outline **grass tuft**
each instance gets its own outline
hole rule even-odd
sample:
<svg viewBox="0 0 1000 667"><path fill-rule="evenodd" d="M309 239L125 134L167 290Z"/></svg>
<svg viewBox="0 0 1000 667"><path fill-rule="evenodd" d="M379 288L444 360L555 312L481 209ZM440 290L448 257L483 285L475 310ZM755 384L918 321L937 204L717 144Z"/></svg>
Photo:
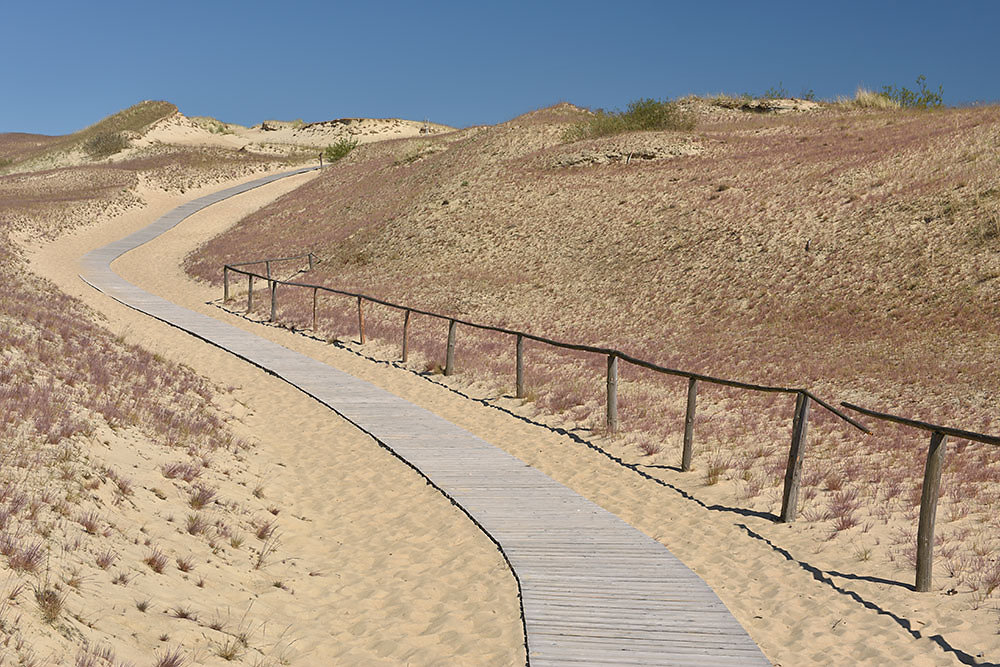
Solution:
<svg viewBox="0 0 1000 667"><path fill-rule="evenodd" d="M900 103L884 93L868 90L860 86L856 92L854 98L846 102L851 106L864 109L875 109L888 110L901 108Z"/></svg>
<svg viewBox="0 0 1000 667"><path fill-rule="evenodd" d="M90 157L97 159L109 157L120 152L129 146L129 142L126 136L119 132L103 132L95 135L83 143L83 147Z"/></svg>
<svg viewBox="0 0 1000 667"><path fill-rule="evenodd" d="M597 110L592 118L585 122L570 127L563 135L563 141L567 143L587 139L638 131L689 131L695 127L695 121L693 117L680 111L674 102L644 98L630 102L625 111L611 111Z"/></svg>
<svg viewBox="0 0 1000 667"><path fill-rule="evenodd" d="M187 663L187 659L182 652L180 648L176 648L166 652L162 655L158 655L153 667L184 667ZM166 641L168 637L165 635L161 636L161 641Z"/></svg>
<svg viewBox="0 0 1000 667"><path fill-rule="evenodd" d="M60 592L54 588L47 586L35 587L34 593L36 602L42 615L43 620L47 623L52 623L59 618L63 610L69 592Z"/></svg>
<svg viewBox="0 0 1000 667"><path fill-rule="evenodd" d="M150 553L146 557L143 562L147 564L153 571L159 574L163 573L168 561L167 556L155 546Z"/></svg>

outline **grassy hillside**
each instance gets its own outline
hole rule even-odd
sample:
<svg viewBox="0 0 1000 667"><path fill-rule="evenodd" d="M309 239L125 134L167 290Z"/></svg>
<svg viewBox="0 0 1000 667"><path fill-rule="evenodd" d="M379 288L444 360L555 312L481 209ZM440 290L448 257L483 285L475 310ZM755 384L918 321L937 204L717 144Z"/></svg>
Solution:
<svg viewBox="0 0 1000 667"><path fill-rule="evenodd" d="M1000 433L997 411L1000 260L1000 107L923 111L821 105L815 111L782 114L743 112L689 99L684 108L698 119L695 129L628 133L567 143L573 127L594 117L567 104L534 112L500 125L360 147L318 179L248 218L189 257L188 270L200 279L220 281L222 263L314 251L326 260L306 279L486 323L494 323L574 342L605 344L657 363L749 381L811 388L820 395L984 432ZM924 434L882 425L868 438L816 410L812 422L801 518L903 573L913 557L915 515L926 445ZM603 436L603 359L554 352L528 345L529 404L513 408L581 434L654 475L676 463L684 408L684 383L625 368L620 391L623 435ZM695 464L704 485L722 485L738 507L777 511L792 411L791 401L705 387L700 391ZM995 450L961 442L948 457L938 536L955 586L981 597L994 589L983 581L1000 547L1000 465ZM458 384L490 400L511 391L513 341L460 331ZM415 318L416 370L432 370L443 358L444 324ZM351 302L330 300L322 304L323 335L348 339L356 328ZM397 345L402 316L372 307L368 315L374 336ZM282 319L306 325L311 301L282 296ZM867 533L872 524L891 527L893 538L880 542Z"/></svg>

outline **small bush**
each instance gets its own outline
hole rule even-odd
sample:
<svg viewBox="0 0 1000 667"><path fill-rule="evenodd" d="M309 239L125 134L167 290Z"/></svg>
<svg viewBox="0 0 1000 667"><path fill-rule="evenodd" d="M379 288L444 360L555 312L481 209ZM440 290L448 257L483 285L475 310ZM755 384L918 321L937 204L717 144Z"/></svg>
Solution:
<svg viewBox="0 0 1000 667"><path fill-rule="evenodd" d="M789 98L790 96L787 90L783 86L781 81L777 87L771 87L765 91L762 97L765 99L782 99Z"/></svg>
<svg viewBox="0 0 1000 667"><path fill-rule="evenodd" d="M58 619L62 612L68 593L61 593L53 588L47 587L37 587L35 590L35 599L43 618L45 622L51 623Z"/></svg>
<svg viewBox="0 0 1000 667"><path fill-rule="evenodd" d="M359 143L357 139L341 138L335 143L326 147L323 154L324 159L330 163L338 161L347 155L357 147Z"/></svg>
<svg viewBox="0 0 1000 667"><path fill-rule="evenodd" d="M607 112L599 109L588 122L575 125L567 130L563 137L564 141L569 142L636 131L691 130L695 124L693 117L681 112L673 102L645 98L630 102L625 111Z"/></svg>
<svg viewBox="0 0 1000 667"><path fill-rule="evenodd" d="M108 157L117 153L128 147L129 143L126 137L121 132L104 132L96 135L84 143L84 150L93 158L98 159Z"/></svg>
<svg viewBox="0 0 1000 667"><path fill-rule="evenodd" d="M943 89L939 85L936 92L928 89L925 76L919 75L916 80L918 89L914 91L905 87L899 88L892 86L883 86L882 94L897 103L900 107L907 108L924 109L941 107L943 103Z"/></svg>

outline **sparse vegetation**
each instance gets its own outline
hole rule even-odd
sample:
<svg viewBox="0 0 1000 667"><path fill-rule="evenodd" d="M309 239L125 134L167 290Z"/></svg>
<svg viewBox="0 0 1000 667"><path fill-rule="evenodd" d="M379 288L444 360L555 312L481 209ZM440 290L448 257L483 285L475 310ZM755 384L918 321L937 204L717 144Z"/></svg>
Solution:
<svg viewBox="0 0 1000 667"><path fill-rule="evenodd" d="M168 651L162 655L158 655L154 667L183 667L189 662L179 647ZM166 641L170 638L165 635L161 637L161 641Z"/></svg>
<svg viewBox="0 0 1000 667"><path fill-rule="evenodd" d="M597 110L588 121L574 125L565 131L562 139L567 142L639 131L688 131L694 128L695 122L693 118L680 111L674 102L649 98L644 98L630 102L625 111L611 111Z"/></svg>
<svg viewBox="0 0 1000 667"><path fill-rule="evenodd" d="M227 661L237 660L242 656L245 651L244 645L235 637L229 637L217 644L215 654L219 657Z"/></svg>
<svg viewBox="0 0 1000 667"><path fill-rule="evenodd" d="M129 146L129 141L122 132L102 132L85 141L83 145L84 149L92 158L99 159L109 157L120 152Z"/></svg>
<svg viewBox="0 0 1000 667"><path fill-rule="evenodd" d="M60 617L64 608L68 594L67 592L61 592L54 588L47 585L40 585L35 588L34 594L36 602L43 619L47 623L52 623Z"/></svg>
<svg viewBox="0 0 1000 667"><path fill-rule="evenodd" d="M779 82L777 87L772 86L766 90L762 96L765 99L780 99L789 98L790 96L787 90L783 86L782 82Z"/></svg>
<svg viewBox="0 0 1000 667"><path fill-rule="evenodd" d="M205 508L212 501L216 494L215 490L205 486L199 485L192 490L188 502L191 508L198 510Z"/></svg>
<svg viewBox="0 0 1000 667"><path fill-rule="evenodd" d="M859 87L853 99L848 102L849 105L860 108L889 110L894 109L929 109L938 108L943 105L943 88L939 86L937 92L927 88L926 79L922 74L917 80L917 90L911 90L905 87L901 87L886 85L878 92Z"/></svg>
<svg viewBox="0 0 1000 667"><path fill-rule="evenodd" d="M926 109L942 107L943 103L943 88L939 85L937 91L929 89L924 75L919 75L916 80L917 87L915 91L907 88L887 85L883 87L882 94L903 108Z"/></svg>
<svg viewBox="0 0 1000 667"><path fill-rule="evenodd" d="M167 556L158 548L154 547L143 561L153 571L158 574L162 574L167 564Z"/></svg>

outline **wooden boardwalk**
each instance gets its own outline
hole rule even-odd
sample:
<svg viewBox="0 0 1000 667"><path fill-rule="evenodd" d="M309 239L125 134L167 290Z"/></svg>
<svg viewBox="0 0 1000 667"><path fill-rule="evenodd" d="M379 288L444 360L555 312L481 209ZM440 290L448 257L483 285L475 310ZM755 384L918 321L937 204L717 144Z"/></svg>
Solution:
<svg viewBox="0 0 1000 667"><path fill-rule="evenodd" d="M179 207L138 232L86 255L82 260L82 279L124 304L199 337L277 375L335 411L409 463L462 509L498 544L515 574L520 590L529 664L533 665L769 665L763 654L711 589L658 542L524 462L434 414L366 382L248 332L152 295L126 282L110 269L111 260L168 230L189 215L216 202L277 179L309 170L300 169L217 192Z"/></svg>

